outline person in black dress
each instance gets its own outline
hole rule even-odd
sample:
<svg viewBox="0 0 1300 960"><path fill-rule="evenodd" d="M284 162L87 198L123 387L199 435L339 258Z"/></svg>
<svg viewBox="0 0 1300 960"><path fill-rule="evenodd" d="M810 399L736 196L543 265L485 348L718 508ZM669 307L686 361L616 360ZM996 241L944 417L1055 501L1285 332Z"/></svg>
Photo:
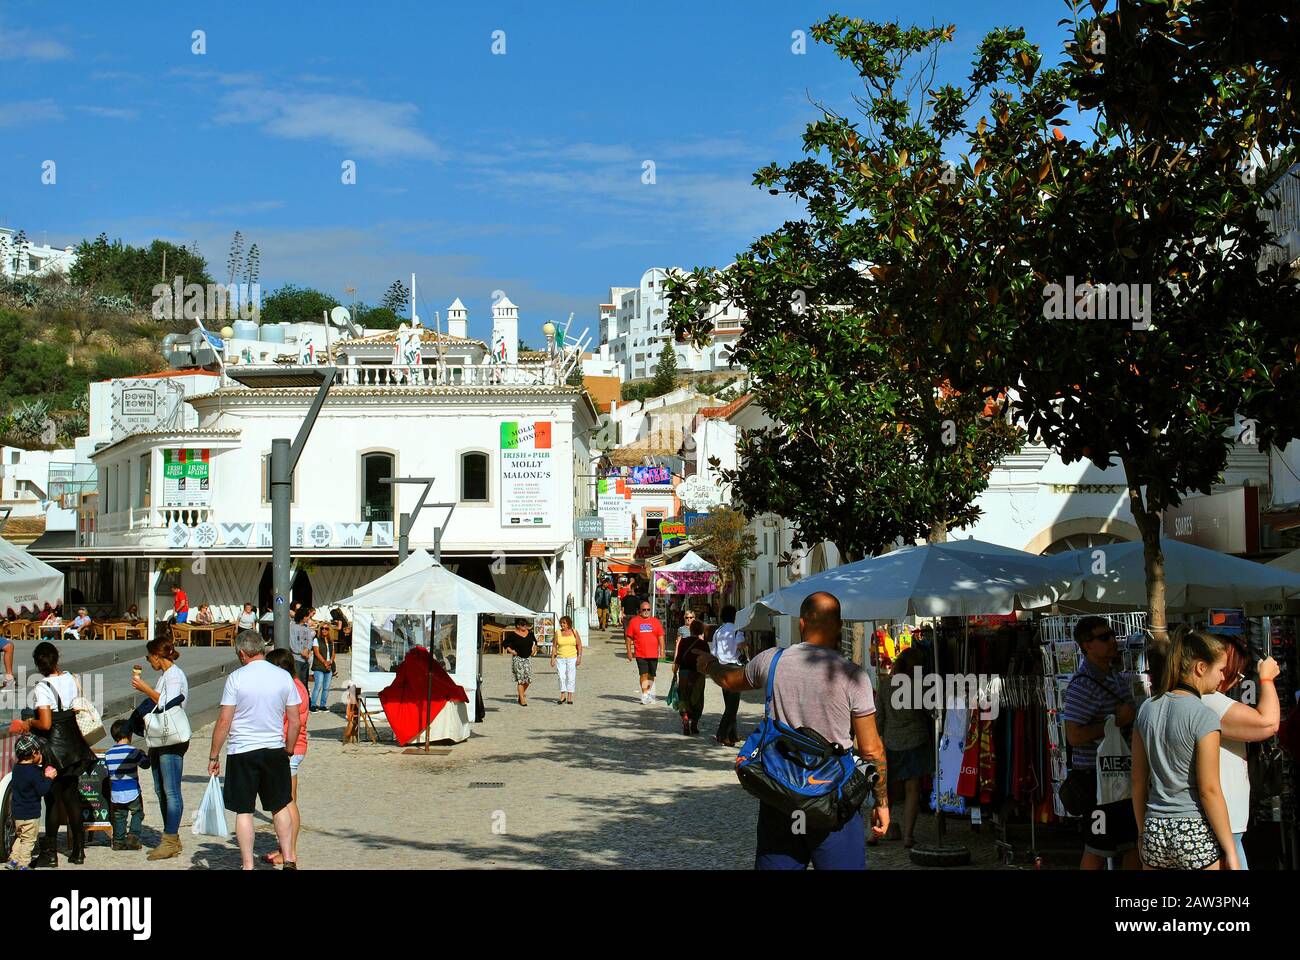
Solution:
<svg viewBox="0 0 1300 960"><path fill-rule="evenodd" d="M507 632L504 637L503 646L512 652L512 672L518 688L518 701L521 706L527 706L527 690L532 681L531 659L536 649L537 638L525 619L518 618L514 630Z"/></svg>

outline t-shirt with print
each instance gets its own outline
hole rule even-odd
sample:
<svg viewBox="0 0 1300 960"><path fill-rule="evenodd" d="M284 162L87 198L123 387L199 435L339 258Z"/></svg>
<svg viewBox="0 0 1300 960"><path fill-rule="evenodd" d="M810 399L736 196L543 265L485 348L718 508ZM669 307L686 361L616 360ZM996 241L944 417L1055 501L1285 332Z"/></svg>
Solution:
<svg viewBox="0 0 1300 960"><path fill-rule="evenodd" d="M1219 719L1211 708L1202 703L1200 697L1190 694L1168 693L1145 702L1139 710L1135 726L1146 752L1150 773L1146 815L1157 818L1192 818L1201 814L1195 755L1197 742L1206 735L1220 729Z"/></svg>
<svg viewBox="0 0 1300 960"><path fill-rule="evenodd" d="M1246 743L1221 734L1220 747L1220 779L1233 833L1243 833L1248 829L1250 806L1250 786L1247 747ZM1202 696L1201 700L1221 721L1231 707L1237 705L1236 701L1219 691Z"/></svg>
<svg viewBox="0 0 1300 960"><path fill-rule="evenodd" d="M235 706L235 713L231 727L227 750L228 754L238 754L255 750L285 747L285 713L287 708L297 706L302 702L293 675L260 657L232 672L225 683L220 706Z"/></svg>
<svg viewBox="0 0 1300 960"><path fill-rule="evenodd" d="M1084 658L1068 686L1062 712L1063 719L1079 725L1089 725L1103 722L1107 716L1113 715L1119 703L1133 704L1132 690L1119 673L1104 673ZM1102 738L1098 737L1095 742L1070 748L1071 766L1075 769L1095 769L1096 753Z"/></svg>
<svg viewBox="0 0 1300 960"><path fill-rule="evenodd" d="M634 616L627 623L624 635L632 639L635 657L643 659L659 658L665 633L661 622L657 618Z"/></svg>
<svg viewBox="0 0 1300 960"><path fill-rule="evenodd" d="M814 644L800 642L786 649L777 665L773 694L773 710L776 718L794 728L807 727L822 735L827 740L848 748L852 742L852 718L876 713L874 693L866 671L834 650ZM747 683L760 690L765 690L771 663L780 648L772 648L761 653L750 661L744 669Z"/></svg>

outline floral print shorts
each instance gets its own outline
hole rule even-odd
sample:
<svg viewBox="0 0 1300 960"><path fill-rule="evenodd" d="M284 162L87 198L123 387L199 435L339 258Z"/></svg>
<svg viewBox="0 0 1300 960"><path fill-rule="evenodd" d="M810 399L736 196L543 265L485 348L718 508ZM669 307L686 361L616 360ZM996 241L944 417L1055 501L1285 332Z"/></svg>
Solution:
<svg viewBox="0 0 1300 960"><path fill-rule="evenodd" d="M1221 858L1219 845L1209 825L1203 817L1181 818L1166 818L1146 817L1140 848L1142 862L1150 868L1177 870L1202 870Z"/></svg>

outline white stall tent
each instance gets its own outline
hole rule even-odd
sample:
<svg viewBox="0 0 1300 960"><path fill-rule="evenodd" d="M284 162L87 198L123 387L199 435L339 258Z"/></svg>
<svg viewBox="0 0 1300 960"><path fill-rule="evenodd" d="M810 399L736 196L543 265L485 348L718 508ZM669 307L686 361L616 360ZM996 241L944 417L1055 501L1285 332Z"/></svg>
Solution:
<svg viewBox="0 0 1300 960"><path fill-rule="evenodd" d="M452 707L467 725L478 684L478 615L483 614L536 618L534 611L459 576L434 561L426 551L417 550L395 568L336 604L352 610L353 634L352 681L362 692L375 693L393 683L396 665L410 646L426 646L469 696L469 705L452 703L434 720L435 728L453 721ZM464 739L453 735L446 739Z"/></svg>
<svg viewBox="0 0 1300 960"><path fill-rule="evenodd" d="M47 606L55 607L63 603L64 575L38 558L0 538L0 614L21 613L38 614Z"/></svg>

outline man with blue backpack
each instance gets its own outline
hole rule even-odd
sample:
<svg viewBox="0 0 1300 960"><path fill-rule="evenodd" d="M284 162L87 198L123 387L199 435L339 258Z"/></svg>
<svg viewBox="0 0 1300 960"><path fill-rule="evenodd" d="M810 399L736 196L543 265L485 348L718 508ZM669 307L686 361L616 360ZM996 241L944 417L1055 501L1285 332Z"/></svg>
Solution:
<svg viewBox="0 0 1300 960"><path fill-rule="evenodd" d="M877 798L872 813L872 834L882 837L889 825L885 748L876 727L874 693L865 670L838 653L842 625L838 599L820 591L805 598L800 609L800 644L764 651L743 667L723 665L708 653L699 654L698 667L728 693L762 688L766 691L764 723L746 740L737 759L737 775L745 789L760 800L755 869L805 869L810 862L817 869L866 869L865 829L860 807L870 791Z"/></svg>

